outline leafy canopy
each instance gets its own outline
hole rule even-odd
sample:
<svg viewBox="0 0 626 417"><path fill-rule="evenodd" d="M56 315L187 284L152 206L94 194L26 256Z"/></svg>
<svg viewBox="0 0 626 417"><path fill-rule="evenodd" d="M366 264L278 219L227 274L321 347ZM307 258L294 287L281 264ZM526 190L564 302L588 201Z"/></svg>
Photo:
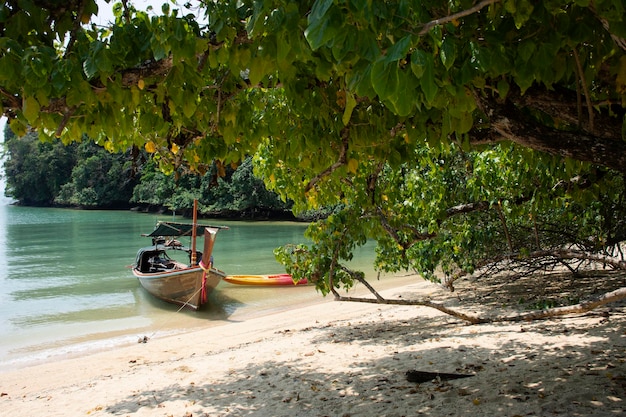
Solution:
<svg viewBox="0 0 626 417"><path fill-rule="evenodd" d="M380 242L376 266L385 271L411 267L429 276L440 268L450 275L468 273L495 261L574 245L587 253L607 253L623 235L621 220L610 213L620 213L623 201L622 174L625 170L626 32L623 0L507 0L403 1L347 0L199 1L197 16L180 14L175 5L164 4L158 16L117 4L115 24L103 28L88 22L98 8L94 0L73 0L58 6L32 0L6 1L0 8L0 86L2 109L18 136L35 127L44 141L58 138L67 144L86 135L110 151L138 147L150 152L166 174L182 164L192 172L204 172L211 161L236 162L253 153L257 172L275 192L295 201L296 211L328 206L336 207L335 214L311 227L312 247L285 248L277 254L296 275L314 276L323 292L359 277L341 266L341 260L351 259L352 249L372 237Z"/></svg>

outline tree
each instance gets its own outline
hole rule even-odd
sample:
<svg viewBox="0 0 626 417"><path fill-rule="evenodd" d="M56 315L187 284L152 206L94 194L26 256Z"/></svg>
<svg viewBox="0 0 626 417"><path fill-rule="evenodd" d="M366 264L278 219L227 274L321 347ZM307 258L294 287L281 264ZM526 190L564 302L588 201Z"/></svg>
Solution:
<svg viewBox="0 0 626 417"><path fill-rule="evenodd" d="M193 201L198 200L199 212L205 215L260 218L269 215L273 217L280 216L282 212L288 211L291 203L285 203L278 198L277 194L266 189L263 181L253 175L252 170L251 157L247 157L240 165L225 168L222 164L214 163L203 176L186 173L182 169L175 175L166 175L155 166L154 160L149 160L141 166L141 177L139 183L134 189L131 201L139 204L157 207L165 207L173 211L186 211L190 213L193 206Z"/></svg>
<svg viewBox="0 0 626 417"><path fill-rule="evenodd" d="M20 138L15 137L8 128L5 132L5 144L7 156L4 166L7 182L6 194L29 205L40 206L50 205L59 191L68 180L75 161L74 154L59 142L53 143L39 141L35 133L30 133Z"/></svg>
<svg viewBox="0 0 626 417"><path fill-rule="evenodd" d="M374 237L380 244L377 265L380 269L415 268L426 273L440 267L452 278L505 261L592 259L619 268L623 224L613 213L623 211L623 174L625 170L626 34L622 0L514 0L390 2L356 0L201 2L202 20L163 5L162 16L150 17L125 3L116 6L116 23L106 28L83 24L95 10L94 0L74 1L62 9L50 9L42 2L7 2L0 11L2 107L17 134L34 125L44 138L58 137L67 144L85 133L111 151L143 146L168 173L183 165L191 172L204 172L211 161L237 162L254 153L257 173L284 198L293 199L295 211L324 206L340 207L333 216L312 226L313 247L282 251L279 256L299 273L315 277L321 290L328 291L362 277L340 265L357 246Z"/></svg>
<svg viewBox="0 0 626 417"><path fill-rule="evenodd" d="M267 190L263 181L253 174L252 157L247 157L234 169L228 169L225 174L221 175L217 172L210 172L205 175L202 189L209 191L203 195L203 200L207 202L207 209L213 213L232 213L253 214L257 217L285 217L284 212L290 212L291 201L283 202L276 193ZM206 182L217 182L213 187ZM214 171L218 171L217 167Z"/></svg>
<svg viewBox="0 0 626 417"><path fill-rule="evenodd" d="M132 173L132 163L128 153L122 153L112 154L89 141L84 142L75 147L76 157L76 163L72 169L70 178L61 188L54 201L58 204L64 205L101 208L106 207L122 207L127 206L134 188L137 182Z"/></svg>

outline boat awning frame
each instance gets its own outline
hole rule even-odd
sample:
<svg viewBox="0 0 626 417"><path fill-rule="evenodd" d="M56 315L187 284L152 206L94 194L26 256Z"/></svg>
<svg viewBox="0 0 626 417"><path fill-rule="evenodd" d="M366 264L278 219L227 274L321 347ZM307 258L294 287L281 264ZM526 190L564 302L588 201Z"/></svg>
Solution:
<svg viewBox="0 0 626 417"><path fill-rule="evenodd" d="M147 237L170 237L191 236L192 234L193 225L188 223L180 223L161 221L157 225L154 231L147 235ZM196 235L201 236L204 232L205 228L228 229L228 226L217 226L196 224Z"/></svg>

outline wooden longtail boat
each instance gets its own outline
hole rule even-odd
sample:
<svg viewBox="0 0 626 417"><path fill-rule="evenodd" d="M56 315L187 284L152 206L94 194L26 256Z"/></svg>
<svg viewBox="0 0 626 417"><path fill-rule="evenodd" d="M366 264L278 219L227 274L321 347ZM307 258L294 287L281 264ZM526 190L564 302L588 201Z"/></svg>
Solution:
<svg viewBox="0 0 626 417"><path fill-rule="evenodd" d="M225 276L224 272L214 268L211 256L217 232L221 229L228 229L224 226L219 227L196 224L194 215L194 224L167 222L160 222L152 233L147 236L152 238L152 246L142 248L138 251L135 263L132 268L133 275L137 278L144 289L154 296L165 301L195 310L200 309L208 300L208 296ZM202 252L196 251L195 242L197 234L204 235L204 246ZM176 238L192 235L192 247L183 246ZM188 258L182 260L181 254Z"/></svg>
<svg viewBox="0 0 626 417"><path fill-rule="evenodd" d="M290 286L307 284L307 280L303 279L295 283L291 275L289 274L277 274L273 275L229 275L222 279L227 282L234 284L241 285L277 286Z"/></svg>

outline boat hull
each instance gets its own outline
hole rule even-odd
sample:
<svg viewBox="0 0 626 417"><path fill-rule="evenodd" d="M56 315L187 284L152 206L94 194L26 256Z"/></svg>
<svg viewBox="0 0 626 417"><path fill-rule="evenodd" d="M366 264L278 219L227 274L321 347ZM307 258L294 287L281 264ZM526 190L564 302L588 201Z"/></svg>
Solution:
<svg viewBox="0 0 626 417"><path fill-rule="evenodd" d="M133 273L145 290L152 295L167 302L175 304L194 310L200 309L205 302L203 302L202 292L203 282L203 269L199 266L177 270L152 273L145 273L134 268ZM211 267L207 272L204 286L206 290L206 295L209 295L226 275L221 271Z"/></svg>
<svg viewBox="0 0 626 417"><path fill-rule="evenodd" d="M277 274L273 275L229 275L223 278L228 283L239 285L275 286L290 286L307 284L307 280L303 279L295 283L290 274Z"/></svg>

